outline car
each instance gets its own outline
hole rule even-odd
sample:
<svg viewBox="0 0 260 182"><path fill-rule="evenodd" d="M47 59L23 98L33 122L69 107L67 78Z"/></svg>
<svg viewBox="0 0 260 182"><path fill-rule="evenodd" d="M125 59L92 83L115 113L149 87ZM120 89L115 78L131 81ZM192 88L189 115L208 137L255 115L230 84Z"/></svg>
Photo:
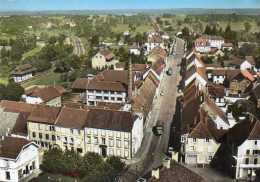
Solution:
<svg viewBox="0 0 260 182"><path fill-rule="evenodd" d="M164 96L164 92L162 90L160 93L160 96Z"/></svg>
<svg viewBox="0 0 260 182"><path fill-rule="evenodd" d="M170 77L173 73L173 72L172 68L169 68L167 71L167 73Z"/></svg>
<svg viewBox="0 0 260 182"><path fill-rule="evenodd" d="M164 131L163 125L157 125L153 127L152 130L154 135L157 136L161 136L163 133L163 129Z"/></svg>

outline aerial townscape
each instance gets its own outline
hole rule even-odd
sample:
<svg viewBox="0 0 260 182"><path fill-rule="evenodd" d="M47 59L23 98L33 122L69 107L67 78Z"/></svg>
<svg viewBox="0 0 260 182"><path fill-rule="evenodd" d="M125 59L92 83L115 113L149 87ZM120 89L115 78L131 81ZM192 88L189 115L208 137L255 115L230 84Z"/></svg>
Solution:
<svg viewBox="0 0 260 182"><path fill-rule="evenodd" d="M197 2L190 0L184 2L164 0L157 2L118 1L114 0L88 2L83 0L68 1L62 0L53 1L9 0L0 0L0 182L164 182L260 182L260 2L254 0L238 1L221 0L217 2L200 0Z"/></svg>

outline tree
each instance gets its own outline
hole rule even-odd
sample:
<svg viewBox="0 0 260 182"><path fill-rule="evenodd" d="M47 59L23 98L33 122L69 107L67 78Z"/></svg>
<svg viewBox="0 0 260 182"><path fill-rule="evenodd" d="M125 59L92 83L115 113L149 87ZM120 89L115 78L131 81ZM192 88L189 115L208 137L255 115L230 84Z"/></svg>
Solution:
<svg viewBox="0 0 260 182"><path fill-rule="evenodd" d="M212 34L211 27L208 25L206 25L205 29L204 34L211 35Z"/></svg>
<svg viewBox="0 0 260 182"><path fill-rule="evenodd" d="M245 31L248 32L251 30L252 26L249 22L245 22L244 25Z"/></svg>
<svg viewBox="0 0 260 182"><path fill-rule="evenodd" d="M10 81L5 88L4 97L4 99L9 100L15 101L19 101L21 98L21 97L24 93L24 88L22 87L18 84L13 81Z"/></svg>

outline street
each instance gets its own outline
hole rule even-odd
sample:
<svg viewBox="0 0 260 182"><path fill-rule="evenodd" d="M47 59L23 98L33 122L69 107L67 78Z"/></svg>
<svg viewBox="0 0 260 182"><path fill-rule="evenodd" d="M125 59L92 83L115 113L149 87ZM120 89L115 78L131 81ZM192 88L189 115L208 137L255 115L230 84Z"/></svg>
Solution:
<svg viewBox="0 0 260 182"><path fill-rule="evenodd" d="M85 50L80 38L79 37L75 37L73 41L74 50L74 54L79 56L79 57L85 54Z"/></svg>
<svg viewBox="0 0 260 182"><path fill-rule="evenodd" d="M152 110L150 115L146 121L146 125L144 133L144 137L142 145L139 151L131 162L128 172L130 174L132 174L132 179L129 174L126 179L123 178L123 181L133 181L138 177L143 175L149 171L155 166L159 166L163 158L166 157L165 154L168 150L168 146L171 127L171 124L173 120L173 116L175 112L175 108L177 92L177 87L180 77L179 69L177 66L181 61L184 54L184 41L177 38L176 43L174 55L168 55L166 66L166 70L171 67L173 70L173 74L169 77L165 72L161 82L158 93L164 92L164 96L158 96L154 99L153 106ZM155 136L152 132L152 127L156 125L163 125L164 131L161 136Z"/></svg>

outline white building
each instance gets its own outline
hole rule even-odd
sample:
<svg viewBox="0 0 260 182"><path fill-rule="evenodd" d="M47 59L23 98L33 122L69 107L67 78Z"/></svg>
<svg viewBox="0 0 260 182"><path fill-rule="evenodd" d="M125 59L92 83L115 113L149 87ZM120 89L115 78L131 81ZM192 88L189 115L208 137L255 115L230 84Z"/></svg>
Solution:
<svg viewBox="0 0 260 182"><path fill-rule="evenodd" d="M92 59L91 62L92 64L92 68L97 69L102 69L108 67L114 66L114 65L119 61L114 59L114 54L111 52L107 50L103 50L99 51Z"/></svg>
<svg viewBox="0 0 260 182"><path fill-rule="evenodd" d="M39 171L39 159L38 146L32 142L22 138L7 137L2 141L0 141L0 181L9 182L16 182L20 181L25 178L30 176Z"/></svg>
<svg viewBox="0 0 260 182"><path fill-rule="evenodd" d="M151 50L152 50L157 47L162 47L160 48L165 49L164 41L160 34L156 33L152 32L154 33L150 33L148 36L148 39L144 46L146 47L146 54L149 54Z"/></svg>
<svg viewBox="0 0 260 182"><path fill-rule="evenodd" d="M36 69L30 64L23 64L25 65L21 65L17 67L11 72L11 76L16 83L22 82L29 79L33 77L36 71Z"/></svg>
<svg viewBox="0 0 260 182"><path fill-rule="evenodd" d="M60 107L61 105L61 97L65 90L63 87L51 87L53 86L47 87L41 87L35 86L37 87L34 87L25 91L25 94L22 95L22 101L23 99L26 103L33 104L41 104L43 103L47 105L52 106ZM59 89L60 88L62 89Z"/></svg>
<svg viewBox="0 0 260 182"><path fill-rule="evenodd" d="M201 120L197 125L192 129L190 133L184 134L181 137L181 142L182 146L181 150L182 156L183 157L186 164L195 165L203 167L204 165L208 165L211 161L220 144L217 142L215 137L212 131L209 130L215 130L210 128L211 127L209 123L206 122L209 122L202 119Z"/></svg>
<svg viewBox="0 0 260 182"><path fill-rule="evenodd" d="M209 36L205 35L203 36L202 36L197 39L196 38L195 45L195 49L197 52L204 53L209 53L211 50L211 48L215 48L220 49L222 48L222 44L224 44L224 38L219 36Z"/></svg>
<svg viewBox="0 0 260 182"><path fill-rule="evenodd" d="M84 78L86 79L79 79L74 82L72 86L73 90L79 90L81 96L82 102L87 104L88 105L96 106L99 102L106 103L113 103L122 104L126 102L128 94L128 82L129 84L128 77L128 71L126 70L116 71L118 70L105 70L97 75L92 79ZM133 81L134 83L137 79L137 78L133 73Z"/></svg>
<svg viewBox="0 0 260 182"><path fill-rule="evenodd" d="M104 157L109 156L118 156L122 158L129 159L133 157L140 147L142 142L143 134L143 117L141 114L137 115L129 112L120 111L116 111L102 110L97 109L95 110L91 110L88 116L88 122L87 122L84 130L85 132L85 142L86 152L94 152L99 154Z"/></svg>

